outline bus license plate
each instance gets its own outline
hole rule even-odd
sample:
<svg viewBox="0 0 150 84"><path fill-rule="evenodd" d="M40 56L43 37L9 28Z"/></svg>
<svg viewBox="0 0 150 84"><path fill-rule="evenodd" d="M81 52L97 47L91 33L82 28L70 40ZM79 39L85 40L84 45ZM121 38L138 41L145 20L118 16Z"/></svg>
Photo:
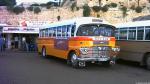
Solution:
<svg viewBox="0 0 150 84"><path fill-rule="evenodd" d="M99 58L99 61L107 61L109 59L107 58Z"/></svg>

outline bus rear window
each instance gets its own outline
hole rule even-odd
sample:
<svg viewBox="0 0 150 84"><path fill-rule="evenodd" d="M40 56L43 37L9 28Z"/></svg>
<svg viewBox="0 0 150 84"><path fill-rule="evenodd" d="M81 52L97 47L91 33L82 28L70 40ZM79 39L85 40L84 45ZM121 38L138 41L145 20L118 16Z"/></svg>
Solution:
<svg viewBox="0 0 150 84"><path fill-rule="evenodd" d="M101 24L89 24L91 25L87 24L89 25L82 25L78 28L77 35L78 36L114 36L114 27L109 25Z"/></svg>

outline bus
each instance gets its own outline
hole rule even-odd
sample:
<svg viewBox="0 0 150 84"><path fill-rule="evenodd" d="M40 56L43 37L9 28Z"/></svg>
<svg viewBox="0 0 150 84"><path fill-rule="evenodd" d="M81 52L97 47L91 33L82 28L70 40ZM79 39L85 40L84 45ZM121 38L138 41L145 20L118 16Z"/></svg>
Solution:
<svg viewBox="0 0 150 84"><path fill-rule="evenodd" d="M125 60L132 61L140 63L140 65L145 66L146 66L147 69L150 69L150 20L146 20L148 21L139 21L131 22L116 24L116 35L115 35L117 40L117 44L119 45L121 49L119 54L119 58Z"/></svg>
<svg viewBox="0 0 150 84"><path fill-rule="evenodd" d="M67 63L73 66L74 67L84 67L86 66L86 62L99 63L103 63L109 65L115 64L115 60L118 53L120 49L119 47L115 45L116 40L115 39L114 35L115 31L115 27L104 21L100 19L91 17L80 17L82 18L77 18L63 21L57 22L50 24L46 25L42 28L40 28L40 31L38 41L37 39L38 52L42 54L40 55L44 57L51 56L53 56L67 60Z"/></svg>

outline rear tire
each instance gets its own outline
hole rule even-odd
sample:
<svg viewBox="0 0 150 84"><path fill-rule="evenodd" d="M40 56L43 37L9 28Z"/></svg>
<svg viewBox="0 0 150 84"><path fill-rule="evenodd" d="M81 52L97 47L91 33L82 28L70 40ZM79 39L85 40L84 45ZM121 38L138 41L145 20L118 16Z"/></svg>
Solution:
<svg viewBox="0 0 150 84"><path fill-rule="evenodd" d="M46 52L46 48L44 47L43 46L41 56L45 58L47 57Z"/></svg>
<svg viewBox="0 0 150 84"><path fill-rule="evenodd" d="M146 69L150 70L150 54L148 54L146 60Z"/></svg>

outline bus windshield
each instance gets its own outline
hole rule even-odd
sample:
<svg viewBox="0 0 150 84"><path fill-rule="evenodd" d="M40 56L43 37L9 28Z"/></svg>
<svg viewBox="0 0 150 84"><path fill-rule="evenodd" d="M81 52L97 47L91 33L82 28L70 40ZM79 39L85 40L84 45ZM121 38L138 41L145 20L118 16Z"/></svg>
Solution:
<svg viewBox="0 0 150 84"><path fill-rule="evenodd" d="M77 35L78 36L114 36L114 27L109 25L103 24L84 24L86 25L82 25L78 28Z"/></svg>

